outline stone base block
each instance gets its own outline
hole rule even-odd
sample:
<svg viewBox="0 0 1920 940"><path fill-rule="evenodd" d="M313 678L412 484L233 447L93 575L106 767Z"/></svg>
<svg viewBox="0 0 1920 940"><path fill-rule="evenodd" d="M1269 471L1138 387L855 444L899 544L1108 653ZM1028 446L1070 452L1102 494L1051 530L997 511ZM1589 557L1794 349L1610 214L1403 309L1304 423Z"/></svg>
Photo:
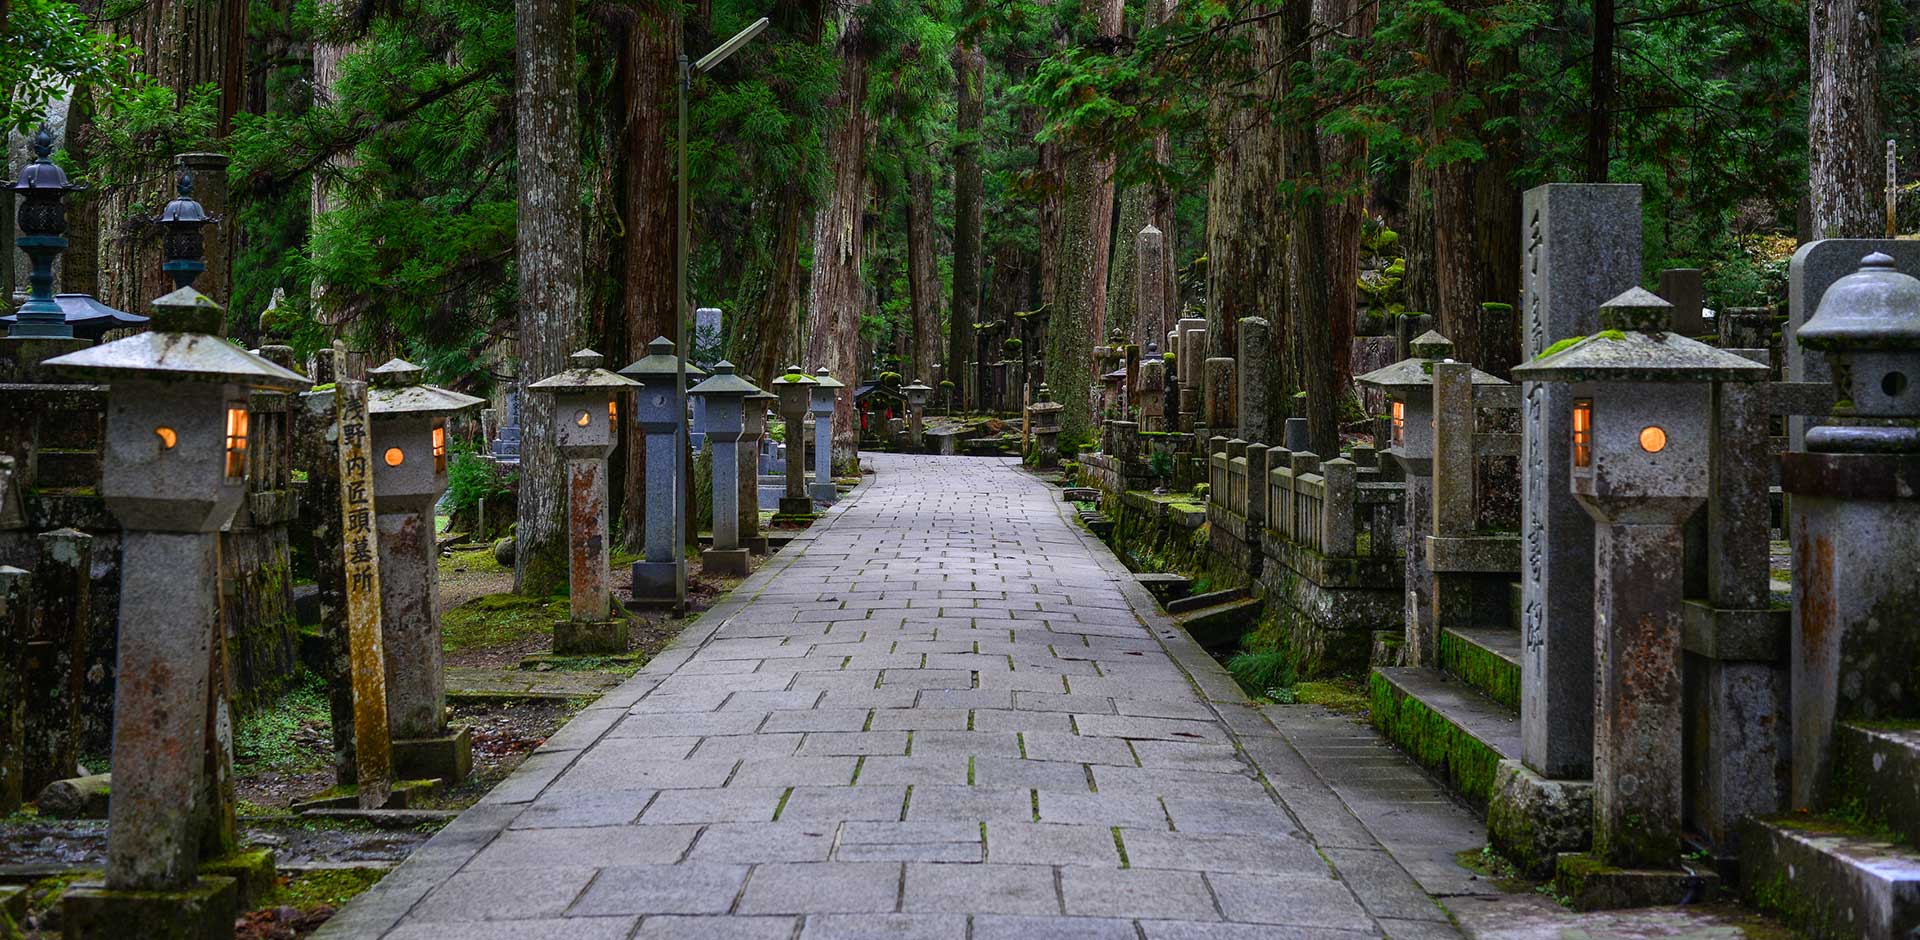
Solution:
<svg viewBox="0 0 1920 940"><path fill-rule="evenodd" d="M818 505L823 506L830 505L837 500L837 489L832 482L820 483L816 482L809 485L810 498Z"/></svg>
<svg viewBox="0 0 1920 940"><path fill-rule="evenodd" d="M405 809L440 793L443 785L439 778L424 779L404 779L393 782L386 804L376 809ZM303 800L293 802L290 807L293 812L300 813L318 809L353 810L360 808L358 790L355 784L341 784L330 788Z"/></svg>
<svg viewBox="0 0 1920 940"><path fill-rule="evenodd" d="M24 935L21 926L27 916L27 897L28 887L24 885L0 886L0 940L17 940Z"/></svg>
<svg viewBox="0 0 1920 940"><path fill-rule="evenodd" d="M1591 781L1555 780L1538 775L1518 760L1502 760L1496 769L1487 817L1488 839L1494 850L1513 863L1526 877L1540 881L1553 873L1557 857L1562 853L1581 852L1592 846L1593 788Z"/></svg>
<svg viewBox="0 0 1920 940"><path fill-rule="evenodd" d="M222 877L203 877L185 888L172 891L115 891L98 884L75 884L61 897L61 924L64 940L123 940L136 935L145 940L231 940L238 911L234 880Z"/></svg>
<svg viewBox="0 0 1920 940"><path fill-rule="evenodd" d="M682 581L683 562L650 562L643 561L632 564L633 599L643 602L673 601L677 598L678 586Z"/></svg>
<svg viewBox="0 0 1920 940"><path fill-rule="evenodd" d="M422 779L438 778L450 785L460 784L470 775L472 766L470 729L464 726L449 727L449 734L430 738L395 739L392 743L392 762L395 773L405 778Z"/></svg>
<svg viewBox="0 0 1920 940"><path fill-rule="evenodd" d="M1568 853L1557 859L1554 881L1555 890L1575 911L1598 911L1701 903L1714 900L1720 892L1721 884L1718 874L1710 870L1691 872L1682 870L1617 868L1587 854Z"/></svg>
<svg viewBox="0 0 1920 940"><path fill-rule="evenodd" d="M744 577L749 573L749 550L745 548L735 549L708 549L701 552L701 560L704 571L710 575Z"/></svg>
<svg viewBox="0 0 1920 940"><path fill-rule="evenodd" d="M1742 894L1748 902L1771 911L1816 940L1909 940L1920 933L1920 853L1886 841L1882 835L1855 825L1816 816L1796 815L1746 821L1741 841Z"/></svg>
<svg viewBox="0 0 1920 940"><path fill-rule="evenodd" d="M276 857L272 849L261 848L238 851L226 857L204 861L200 865L200 874L204 877L232 878L235 883L235 900L238 911L248 911L259 905L275 886L277 877Z"/></svg>
<svg viewBox="0 0 1920 940"><path fill-rule="evenodd" d="M795 497L789 496L781 496L778 505L778 515L811 515L814 511L812 498L805 496Z"/></svg>
<svg viewBox="0 0 1920 940"><path fill-rule="evenodd" d="M555 622L554 631L554 652L561 655L597 655L623 653L628 650L630 639L629 622L624 617L605 621L587 622L568 620Z"/></svg>
<svg viewBox="0 0 1920 940"><path fill-rule="evenodd" d="M749 550L751 554L763 556L770 554L772 550L767 537L763 535L743 538L742 543Z"/></svg>

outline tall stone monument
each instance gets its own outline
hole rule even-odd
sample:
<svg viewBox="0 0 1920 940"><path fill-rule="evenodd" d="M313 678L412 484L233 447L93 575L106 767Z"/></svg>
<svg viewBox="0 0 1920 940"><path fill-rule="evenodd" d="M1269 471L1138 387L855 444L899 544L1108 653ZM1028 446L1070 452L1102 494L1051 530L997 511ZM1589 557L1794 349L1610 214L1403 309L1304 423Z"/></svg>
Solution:
<svg viewBox="0 0 1920 940"><path fill-rule="evenodd" d="M760 392L759 388L736 374L732 363L723 360L714 364L709 377L690 390L689 394L706 402L709 440L713 443L711 484L713 528L712 547L702 553L702 568L713 574L742 577L748 573L748 550L741 542L739 503L741 454L738 444L745 435L746 425L744 410L747 398Z"/></svg>
<svg viewBox="0 0 1920 940"><path fill-rule="evenodd" d="M648 354L618 371L641 386L635 397L634 421L644 434L646 491L644 557L632 566L633 597L637 602L669 604L677 611L685 611L686 599L685 549L678 520L683 502L681 498L680 447L687 420L687 405L678 390L677 380L680 364L673 340L658 336L648 344ZM685 370L690 383L706 374L689 362Z"/></svg>
<svg viewBox="0 0 1920 940"><path fill-rule="evenodd" d="M814 421L814 479L810 493L816 505L829 505L837 499L832 470L832 421L838 402L839 389L845 387L843 383L831 377L824 365L814 372L815 383L811 393L809 409Z"/></svg>

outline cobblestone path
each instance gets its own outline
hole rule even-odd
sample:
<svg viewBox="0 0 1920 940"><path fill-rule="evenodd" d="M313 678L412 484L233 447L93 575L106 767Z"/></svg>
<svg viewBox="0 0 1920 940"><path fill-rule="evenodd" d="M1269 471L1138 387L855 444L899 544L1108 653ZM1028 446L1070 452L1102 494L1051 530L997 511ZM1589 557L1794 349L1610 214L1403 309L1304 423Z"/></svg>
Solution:
<svg viewBox="0 0 1920 940"><path fill-rule="evenodd" d="M1000 460L869 455L878 474L635 677L582 713L509 779L322 931L321 938L828 940L865 937L911 940L1458 937L1434 896L1490 893L1453 859L1482 840L1472 818L1361 725L1308 706L1252 706L1215 662L1167 620L1111 553L1069 519L1058 493Z"/></svg>

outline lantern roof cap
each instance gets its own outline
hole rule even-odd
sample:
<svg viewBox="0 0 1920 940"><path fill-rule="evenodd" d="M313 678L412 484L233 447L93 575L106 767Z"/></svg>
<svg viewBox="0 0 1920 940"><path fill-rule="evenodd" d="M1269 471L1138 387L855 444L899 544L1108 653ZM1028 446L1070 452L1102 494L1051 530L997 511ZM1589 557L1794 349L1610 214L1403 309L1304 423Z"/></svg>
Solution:
<svg viewBox="0 0 1920 940"><path fill-rule="evenodd" d="M572 367L526 386L528 390L549 393L588 391L599 389L619 390L640 384L631 379L600 367L603 357L593 350L583 349L569 356Z"/></svg>
<svg viewBox="0 0 1920 940"><path fill-rule="evenodd" d="M116 378L232 383L268 391L295 391L310 388L311 380L217 336L199 333L145 332L50 359L43 363L65 374L112 381Z"/></svg>
<svg viewBox="0 0 1920 940"><path fill-rule="evenodd" d="M902 387L902 391L909 392L929 392L933 390L932 387L917 379L911 383Z"/></svg>
<svg viewBox="0 0 1920 940"><path fill-rule="evenodd" d="M1515 380L1566 382L1594 381L1661 382L1692 381L1753 381L1766 379L1770 369L1743 357L1675 333L1605 330L1549 352L1513 370Z"/></svg>
<svg viewBox="0 0 1920 940"><path fill-rule="evenodd" d="M53 137L47 128L43 126L35 134L31 145L36 158L23 167L18 179L8 187L17 192L26 192L39 190L54 191L75 191L85 188L71 184L63 168L51 161L50 156L53 150Z"/></svg>
<svg viewBox="0 0 1920 940"><path fill-rule="evenodd" d="M1455 343L1435 330L1430 329L1409 341L1409 349L1413 357L1436 360L1450 357L1456 348Z"/></svg>
<svg viewBox="0 0 1920 940"><path fill-rule="evenodd" d="M399 358L395 358L367 371L371 388L369 392L369 413L379 415L449 415L473 408L484 403L484 399L421 383L423 371L419 366Z"/></svg>
<svg viewBox="0 0 1920 940"><path fill-rule="evenodd" d="M675 353L675 342L663 336L658 336L648 344L648 354L617 371L621 375L644 382L648 379L678 376L680 359ZM704 378L708 373L690 360L685 363L686 374L689 379Z"/></svg>
<svg viewBox="0 0 1920 940"><path fill-rule="evenodd" d="M148 322L149 318L109 307L91 295L80 293L59 293L54 298L68 324L75 325L110 319L117 324L139 324ZM17 314L0 315L0 323L10 323L17 321Z"/></svg>
<svg viewBox="0 0 1920 940"><path fill-rule="evenodd" d="M154 221L160 224L211 224L220 221L204 212L204 206L192 197L194 182L192 172L183 167L177 179L177 195L165 205Z"/></svg>
<svg viewBox="0 0 1920 940"><path fill-rule="evenodd" d="M713 364L711 375L694 387L689 389L689 395L738 395L744 397L759 392L759 388L750 381L736 374L734 365L725 359Z"/></svg>
<svg viewBox="0 0 1920 940"><path fill-rule="evenodd" d="M1438 360L1417 355L1355 377L1356 382L1391 393L1405 394L1407 390L1430 387L1432 383L1431 366ZM1502 385L1507 383L1498 377L1474 367L1471 371L1471 380L1473 385ZM1452 344L1436 333L1430 331L1414 341L1416 345L1426 342L1427 337L1438 337L1450 350Z"/></svg>
<svg viewBox="0 0 1920 940"><path fill-rule="evenodd" d="M823 366L815 370L814 374L815 386L820 389L836 389L846 387L844 383L831 376L827 367Z"/></svg>
<svg viewBox="0 0 1920 940"><path fill-rule="evenodd" d="M778 387L806 385L812 385L816 384L813 377L805 373L801 366L796 364L788 367L787 371L781 376L773 380L770 385Z"/></svg>
<svg viewBox="0 0 1920 940"><path fill-rule="evenodd" d="M1815 313L1797 330L1796 339L1805 348L1831 351L1920 349L1920 280L1898 270L1894 259L1885 253L1875 252L1864 257L1858 270L1840 278L1823 294Z"/></svg>

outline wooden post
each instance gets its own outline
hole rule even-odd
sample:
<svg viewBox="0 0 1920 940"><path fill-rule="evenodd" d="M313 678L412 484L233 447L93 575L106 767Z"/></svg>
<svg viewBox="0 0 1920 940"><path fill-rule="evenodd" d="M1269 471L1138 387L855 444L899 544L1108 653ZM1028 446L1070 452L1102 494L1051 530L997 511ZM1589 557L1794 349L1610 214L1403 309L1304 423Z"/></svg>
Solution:
<svg viewBox="0 0 1920 940"><path fill-rule="evenodd" d="M345 560L345 619L352 679L358 803L364 810L384 807L391 790L391 761L382 633L378 555L373 517L373 472L370 451L366 380L347 377L343 369L337 377L333 398L334 425L337 430L342 549Z"/></svg>

